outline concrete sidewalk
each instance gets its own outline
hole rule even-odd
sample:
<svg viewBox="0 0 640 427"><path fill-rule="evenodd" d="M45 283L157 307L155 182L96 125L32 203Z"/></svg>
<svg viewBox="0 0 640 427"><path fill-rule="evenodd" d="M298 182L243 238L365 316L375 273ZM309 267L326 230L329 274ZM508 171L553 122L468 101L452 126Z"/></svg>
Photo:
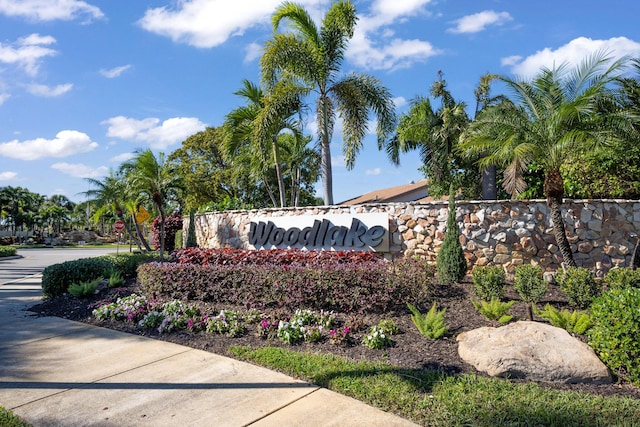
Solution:
<svg viewBox="0 0 640 427"><path fill-rule="evenodd" d="M0 404L35 426L181 426L411 426L415 424L350 398L257 366L191 348L54 317L37 318L24 309L40 301L40 275L0 286Z"/></svg>

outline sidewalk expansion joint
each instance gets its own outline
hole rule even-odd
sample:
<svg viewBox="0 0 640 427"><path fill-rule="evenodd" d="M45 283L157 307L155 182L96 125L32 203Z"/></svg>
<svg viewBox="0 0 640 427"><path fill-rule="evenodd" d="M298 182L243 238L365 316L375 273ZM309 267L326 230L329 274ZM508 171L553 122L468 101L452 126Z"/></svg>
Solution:
<svg viewBox="0 0 640 427"><path fill-rule="evenodd" d="M253 425L261 420L265 419L281 410L290 406L307 397L321 389L321 387L310 384L311 387L315 387L310 391L306 394L302 395L286 404L279 407L252 421L248 423L243 425L242 427L247 427Z"/></svg>

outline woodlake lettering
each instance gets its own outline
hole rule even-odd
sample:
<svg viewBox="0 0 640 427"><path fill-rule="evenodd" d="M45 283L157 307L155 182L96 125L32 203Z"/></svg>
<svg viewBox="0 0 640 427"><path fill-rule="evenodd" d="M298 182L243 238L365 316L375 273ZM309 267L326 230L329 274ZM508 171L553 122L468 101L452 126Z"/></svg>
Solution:
<svg viewBox="0 0 640 427"><path fill-rule="evenodd" d="M289 246L318 247L333 247L363 249L369 247L374 248L382 243L387 230L383 226L377 225L369 228L357 218L353 218L350 227L333 225L328 219L315 220L313 226L301 228L296 227L282 228L277 226L271 221L250 222L249 243L255 247Z"/></svg>

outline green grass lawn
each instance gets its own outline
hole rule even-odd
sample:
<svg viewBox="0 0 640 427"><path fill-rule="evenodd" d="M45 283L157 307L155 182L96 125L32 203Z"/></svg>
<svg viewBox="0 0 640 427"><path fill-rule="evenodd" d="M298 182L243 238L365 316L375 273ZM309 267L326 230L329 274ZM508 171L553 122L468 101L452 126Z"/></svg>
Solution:
<svg viewBox="0 0 640 427"><path fill-rule="evenodd" d="M615 397L603 397L579 392L553 390L541 387L533 383L515 383L504 379L488 378L471 374L449 376L430 370L401 369L388 364L363 361L353 362L337 356L299 352L287 349L271 347L263 348L234 347L230 350L241 359L294 376L354 398L405 418L426 426L591 426L629 426L640 425L640 401L631 398Z"/></svg>
<svg viewBox="0 0 640 427"><path fill-rule="evenodd" d="M31 425L22 421L16 416L11 413L11 412L0 406L0 426L5 427L31 427Z"/></svg>

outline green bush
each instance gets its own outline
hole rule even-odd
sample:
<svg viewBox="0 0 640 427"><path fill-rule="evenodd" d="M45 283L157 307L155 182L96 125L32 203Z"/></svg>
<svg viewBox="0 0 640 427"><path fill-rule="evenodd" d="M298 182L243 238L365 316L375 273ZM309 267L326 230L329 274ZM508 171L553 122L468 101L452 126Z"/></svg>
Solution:
<svg viewBox="0 0 640 427"><path fill-rule="evenodd" d="M607 285L607 289L621 289L631 287L640 288L640 270L633 270L629 268L617 268L608 271L604 277L604 281Z"/></svg>
<svg viewBox="0 0 640 427"><path fill-rule="evenodd" d="M17 253L17 249L14 247L9 247L3 246L5 247L0 247L0 258L2 257L15 256Z"/></svg>
<svg viewBox="0 0 640 427"><path fill-rule="evenodd" d="M192 210L190 213L190 217L188 226L187 235L185 246L186 247L196 247L197 245L197 240L195 230L195 212Z"/></svg>
<svg viewBox="0 0 640 427"><path fill-rule="evenodd" d="M424 336L431 339L437 339L445 335L448 330L444 317L446 313L446 309L441 310L437 310L435 300L431 308L426 314L422 314L416 307L409 303L407 305L411 312L411 319L414 324L420 333Z"/></svg>
<svg viewBox="0 0 640 427"><path fill-rule="evenodd" d="M524 302L527 302L527 314L529 320L533 320L533 315L532 308L542 297L546 292L547 288L547 284L543 279L543 271L541 267L532 265L521 265L515 267L514 284L514 288Z"/></svg>
<svg viewBox="0 0 640 427"><path fill-rule="evenodd" d="M105 277L114 269L118 270L126 277L135 277L136 271L138 265L154 258L152 255L141 254L125 255L108 255L91 258L85 258L52 265L45 268L42 277L42 282L43 294L45 298L50 298L62 295L66 292L70 284L84 282Z"/></svg>
<svg viewBox="0 0 640 427"><path fill-rule="evenodd" d="M472 303L478 312L490 320L496 320L501 323L509 323L514 317L508 314L508 312L515 303L515 301L502 302L498 297L494 297L489 301L476 301L472 300Z"/></svg>
<svg viewBox="0 0 640 427"><path fill-rule="evenodd" d="M506 288L506 279L504 269L500 266L478 266L472 270L473 290L474 295L483 301L490 301L493 299L501 299L504 297Z"/></svg>
<svg viewBox="0 0 640 427"><path fill-rule="evenodd" d="M456 214L454 194L452 189L449 198L447 227L444 239L436 258L436 266L439 282L443 284L448 284L460 281L466 273L467 269L467 265L463 250L459 240L459 232L458 225L456 221Z"/></svg>
<svg viewBox="0 0 640 427"><path fill-rule="evenodd" d="M564 270L559 270L556 276L556 279L562 291L567 297L570 304L580 309L586 309L590 306L593 299L601 293L602 287L595 279L593 272L588 269L580 267L569 267Z"/></svg>
<svg viewBox="0 0 640 427"><path fill-rule="evenodd" d="M74 283L69 286L68 291L70 294L79 298L83 298L94 294L98 286L101 279L99 278L94 280L78 283L79 284Z"/></svg>
<svg viewBox="0 0 640 427"><path fill-rule="evenodd" d="M640 339L640 288L627 288L625 289L613 289L604 293L595 299L590 309L593 324L592 328L588 331L589 343L599 356L602 361L619 377L640 385Z"/></svg>
<svg viewBox="0 0 640 427"><path fill-rule="evenodd" d="M64 294L72 283L78 283L92 280L104 277L105 273L112 267L112 263L104 257L97 257L95 258L87 258L60 263L49 266L44 269L42 277L42 282L43 294L45 298L55 297Z"/></svg>
<svg viewBox="0 0 640 427"><path fill-rule="evenodd" d="M571 333L584 334L591 326L591 318L587 312L582 311L559 310L547 303L542 311L535 310L536 315L549 321L551 325L564 329Z"/></svg>

